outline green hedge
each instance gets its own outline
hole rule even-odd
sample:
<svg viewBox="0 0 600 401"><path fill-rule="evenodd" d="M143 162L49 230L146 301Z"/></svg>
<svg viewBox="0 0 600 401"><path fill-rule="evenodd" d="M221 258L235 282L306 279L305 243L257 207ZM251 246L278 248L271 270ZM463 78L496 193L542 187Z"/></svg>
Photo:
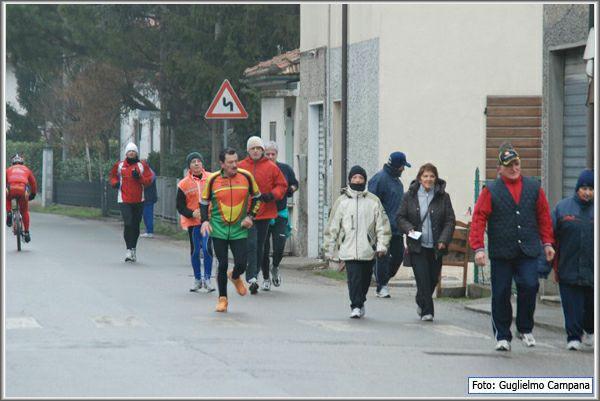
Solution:
<svg viewBox="0 0 600 401"><path fill-rule="evenodd" d="M66 160L56 162L54 168L54 177L58 180L81 181L88 181L87 161L85 157L75 157ZM98 180L101 173L104 180L107 179L110 170L116 161L101 161L96 158L92 158L91 163L91 167L92 181Z"/></svg>

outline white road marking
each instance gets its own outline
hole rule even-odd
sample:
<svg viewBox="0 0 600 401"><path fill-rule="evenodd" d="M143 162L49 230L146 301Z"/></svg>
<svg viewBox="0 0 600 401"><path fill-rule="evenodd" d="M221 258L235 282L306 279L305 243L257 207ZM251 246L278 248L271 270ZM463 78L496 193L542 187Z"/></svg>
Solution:
<svg viewBox="0 0 600 401"><path fill-rule="evenodd" d="M434 324L432 325L432 329L442 334L450 336L471 337L486 339L491 339L491 336L486 335L470 330L465 329L457 326L452 325Z"/></svg>
<svg viewBox="0 0 600 401"><path fill-rule="evenodd" d="M7 330L14 329L21 329L38 328L43 327L38 323L36 319L32 317L20 317L18 318L6 318L5 323L5 327Z"/></svg>
<svg viewBox="0 0 600 401"><path fill-rule="evenodd" d="M145 322L139 319L134 316L129 316L125 318L117 318L104 315L106 316L99 316L92 318L96 326L101 328L108 327L143 327L148 326Z"/></svg>
<svg viewBox="0 0 600 401"><path fill-rule="evenodd" d="M193 317L193 320L196 320L208 325L214 326L227 327L233 327L240 328L238 327L257 328L262 326L258 323L252 322L244 322L237 319L233 317L226 315L218 315L220 316L204 317Z"/></svg>
<svg viewBox="0 0 600 401"><path fill-rule="evenodd" d="M349 322L321 320L298 320L298 322L322 329L330 331L341 332L372 332L372 330L359 326L360 322Z"/></svg>

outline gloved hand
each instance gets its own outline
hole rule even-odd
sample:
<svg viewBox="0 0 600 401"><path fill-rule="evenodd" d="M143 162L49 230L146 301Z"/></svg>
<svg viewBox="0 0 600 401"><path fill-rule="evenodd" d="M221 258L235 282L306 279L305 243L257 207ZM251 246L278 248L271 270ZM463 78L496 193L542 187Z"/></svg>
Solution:
<svg viewBox="0 0 600 401"><path fill-rule="evenodd" d="M29 195L29 199L31 202L31 200L35 199L36 195L36 193L32 193Z"/></svg>
<svg viewBox="0 0 600 401"><path fill-rule="evenodd" d="M121 183L117 182L113 185L112 186L113 188L118 190L120 186L120 184Z"/></svg>
<svg viewBox="0 0 600 401"><path fill-rule="evenodd" d="M272 193L268 192L260 195L260 200L263 202L270 202L274 200L274 196Z"/></svg>
<svg viewBox="0 0 600 401"><path fill-rule="evenodd" d="M137 179L139 179L141 177L139 172L138 170L134 168L132 171L132 176Z"/></svg>

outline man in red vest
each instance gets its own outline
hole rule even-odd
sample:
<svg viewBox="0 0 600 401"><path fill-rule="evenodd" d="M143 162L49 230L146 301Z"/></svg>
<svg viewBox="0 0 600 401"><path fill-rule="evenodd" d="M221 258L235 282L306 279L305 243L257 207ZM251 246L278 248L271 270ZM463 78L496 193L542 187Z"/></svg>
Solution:
<svg viewBox="0 0 600 401"><path fill-rule="evenodd" d="M475 252L475 263L483 267L486 263L484 235L487 224L488 240L488 251L491 264L492 314L493 329L497 343L495 349L499 351L510 351L512 336L510 329L512 321L511 289L513 278L517 288L517 309L516 324L519 337L527 347L533 347L536 342L532 333L534 322L533 318L539 285L537 268L538 260L542 247L546 260L551 261L554 257L554 238L549 206L546 196L538 181L521 175L521 166L519 154L509 143L501 147L498 155L500 176L491 184L484 188L475 206L469 239L470 245Z"/></svg>

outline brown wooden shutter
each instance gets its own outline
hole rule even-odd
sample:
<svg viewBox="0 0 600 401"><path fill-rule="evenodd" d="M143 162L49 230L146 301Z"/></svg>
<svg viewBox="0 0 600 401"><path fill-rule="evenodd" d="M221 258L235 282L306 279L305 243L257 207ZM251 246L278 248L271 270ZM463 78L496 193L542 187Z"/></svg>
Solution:
<svg viewBox="0 0 600 401"><path fill-rule="evenodd" d="M538 96L488 96L486 112L487 116L486 127L486 180L497 178L498 148L503 142L511 142L521 157L522 172L523 176L536 177L541 177L541 128L542 98Z"/></svg>

